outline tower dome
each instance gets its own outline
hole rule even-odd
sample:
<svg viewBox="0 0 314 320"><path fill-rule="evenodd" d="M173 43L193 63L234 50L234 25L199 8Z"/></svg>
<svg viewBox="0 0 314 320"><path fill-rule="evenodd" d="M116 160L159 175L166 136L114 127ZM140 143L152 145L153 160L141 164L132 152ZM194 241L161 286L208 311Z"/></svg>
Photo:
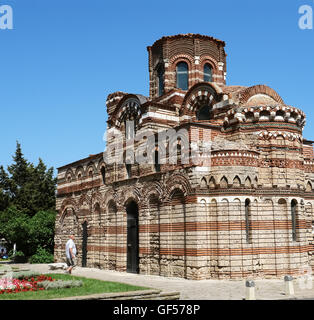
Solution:
<svg viewBox="0 0 314 320"><path fill-rule="evenodd" d="M225 85L226 71L226 63L225 42L212 37L198 34L181 34L177 35L164 37L158 40L151 46L147 48L149 53L150 92L150 97L153 98L159 97L173 89L177 89L185 91L189 90L192 86L200 82L214 82L218 84Z"/></svg>

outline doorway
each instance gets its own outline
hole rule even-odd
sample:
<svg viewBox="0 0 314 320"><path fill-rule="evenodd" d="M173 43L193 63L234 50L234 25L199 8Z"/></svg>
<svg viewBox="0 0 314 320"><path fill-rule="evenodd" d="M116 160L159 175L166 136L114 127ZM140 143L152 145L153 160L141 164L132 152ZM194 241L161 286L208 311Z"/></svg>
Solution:
<svg viewBox="0 0 314 320"><path fill-rule="evenodd" d="M138 218L138 206L136 202L133 201L128 204L126 211L127 211L127 272L139 274L139 241Z"/></svg>

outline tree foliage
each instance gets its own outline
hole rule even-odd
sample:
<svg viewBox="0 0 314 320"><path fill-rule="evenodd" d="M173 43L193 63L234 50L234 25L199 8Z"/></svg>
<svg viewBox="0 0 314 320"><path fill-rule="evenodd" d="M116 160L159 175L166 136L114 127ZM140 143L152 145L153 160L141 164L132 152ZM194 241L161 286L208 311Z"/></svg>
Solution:
<svg viewBox="0 0 314 320"><path fill-rule="evenodd" d="M25 159L19 143L17 143L16 153L13 157L13 164L8 167L8 174L1 165L0 170L0 208L2 211L9 206L13 206L31 216L35 215L40 210L55 210L55 202L56 180L53 176L53 168L48 169L40 158L37 166L36 166Z"/></svg>
<svg viewBox="0 0 314 320"><path fill-rule="evenodd" d="M13 163L5 170L2 165L0 168L0 237L6 238L11 248L15 242L19 251L20 250L27 256L34 255L40 247L49 253L53 253L54 242L55 204L56 180L53 175L53 168L48 169L40 158L37 166L29 162L25 159L21 149L21 145L17 143L16 153L13 157Z"/></svg>

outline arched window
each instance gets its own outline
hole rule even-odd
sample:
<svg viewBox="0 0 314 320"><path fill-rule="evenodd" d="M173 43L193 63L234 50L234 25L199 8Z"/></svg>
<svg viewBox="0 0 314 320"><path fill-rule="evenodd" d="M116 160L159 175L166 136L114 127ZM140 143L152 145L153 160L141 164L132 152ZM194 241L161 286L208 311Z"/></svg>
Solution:
<svg viewBox="0 0 314 320"><path fill-rule="evenodd" d="M176 74L177 88L184 90L188 90L188 70L188 66L186 62L179 62L176 67Z"/></svg>
<svg viewBox="0 0 314 320"><path fill-rule="evenodd" d="M292 237L293 241L297 241L297 202L296 200L292 200L291 203L291 210L292 228Z"/></svg>
<svg viewBox="0 0 314 320"><path fill-rule="evenodd" d="M207 64L204 65L204 81L207 82L212 82L212 69L211 65L207 63Z"/></svg>
<svg viewBox="0 0 314 320"><path fill-rule="evenodd" d="M251 230L251 211L250 204L251 204L249 199L246 199L245 204L245 216L246 234L246 239L247 243L252 243Z"/></svg>
<svg viewBox="0 0 314 320"><path fill-rule="evenodd" d="M163 66L160 66L158 69L157 73L158 79L158 95L161 96L164 94L164 70Z"/></svg>

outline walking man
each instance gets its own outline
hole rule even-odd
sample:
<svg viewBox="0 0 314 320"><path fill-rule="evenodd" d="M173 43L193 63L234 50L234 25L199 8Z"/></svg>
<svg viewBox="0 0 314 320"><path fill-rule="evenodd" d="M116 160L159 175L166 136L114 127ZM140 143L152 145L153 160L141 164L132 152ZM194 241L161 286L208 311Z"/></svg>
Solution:
<svg viewBox="0 0 314 320"><path fill-rule="evenodd" d="M65 271L70 274L72 273L72 269L76 266L76 255L77 251L76 250L76 246L74 242L75 238L75 237L73 234L69 236L69 239L66 244L66 258L68 267L69 268Z"/></svg>

